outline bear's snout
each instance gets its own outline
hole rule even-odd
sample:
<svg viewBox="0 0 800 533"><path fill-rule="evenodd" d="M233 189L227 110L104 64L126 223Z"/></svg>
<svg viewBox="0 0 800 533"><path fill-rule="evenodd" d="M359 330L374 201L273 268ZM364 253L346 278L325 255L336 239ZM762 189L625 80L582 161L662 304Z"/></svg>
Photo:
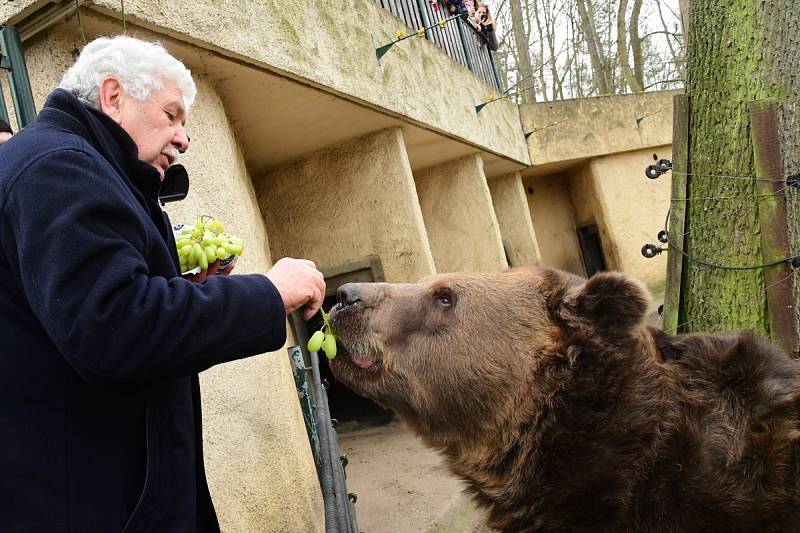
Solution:
<svg viewBox="0 0 800 533"><path fill-rule="evenodd" d="M341 307L345 307L350 306L362 301L362 290L359 283L348 283L339 287L337 294L338 301Z"/></svg>

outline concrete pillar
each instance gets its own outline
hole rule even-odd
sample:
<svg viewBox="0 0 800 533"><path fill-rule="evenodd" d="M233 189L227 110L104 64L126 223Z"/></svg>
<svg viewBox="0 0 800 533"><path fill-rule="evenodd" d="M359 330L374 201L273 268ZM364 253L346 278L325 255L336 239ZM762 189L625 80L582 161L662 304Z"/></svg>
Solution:
<svg viewBox="0 0 800 533"><path fill-rule="evenodd" d="M512 173L489 180L488 184L495 212L502 237L505 250L511 266L536 265L541 264L541 257L532 222L524 187L519 173Z"/></svg>
<svg viewBox="0 0 800 533"><path fill-rule="evenodd" d="M374 133L309 155L299 160L272 169L258 176L255 187L269 235L273 258L292 256L313 259L319 267L329 267L373 254L380 256L387 281L400 282L415 281L434 272L434 266L401 130L397 128Z"/></svg>
<svg viewBox="0 0 800 533"><path fill-rule="evenodd" d="M287 352L283 349L276 352L219 365L201 374L205 463L211 491L222 528L225 532L323 531L324 527L321 495ZM195 75L198 92L196 102L190 113L190 132L193 146L182 159L191 180L190 193L185 201L166 205L173 222L191 221L200 214L212 214L224 223L227 231L242 237L245 243L245 252L238 262L234 273L265 273L271 265L269 243L248 171L220 99L208 81Z"/></svg>
<svg viewBox="0 0 800 533"><path fill-rule="evenodd" d="M498 271L507 267L500 231L483 168L483 162L479 154L475 154L423 170L415 176L417 191L436 266L438 272L469 271Z"/></svg>

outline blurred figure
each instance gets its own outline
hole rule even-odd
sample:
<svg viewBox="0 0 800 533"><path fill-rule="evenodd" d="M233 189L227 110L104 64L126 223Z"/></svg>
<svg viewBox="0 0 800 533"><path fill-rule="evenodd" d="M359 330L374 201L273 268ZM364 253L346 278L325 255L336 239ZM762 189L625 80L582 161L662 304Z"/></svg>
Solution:
<svg viewBox="0 0 800 533"><path fill-rule="evenodd" d="M495 30L495 23L490 13L487 5L483 3L478 3L475 16L478 29L484 36L486 39L488 48L493 51L497 50L499 46Z"/></svg>

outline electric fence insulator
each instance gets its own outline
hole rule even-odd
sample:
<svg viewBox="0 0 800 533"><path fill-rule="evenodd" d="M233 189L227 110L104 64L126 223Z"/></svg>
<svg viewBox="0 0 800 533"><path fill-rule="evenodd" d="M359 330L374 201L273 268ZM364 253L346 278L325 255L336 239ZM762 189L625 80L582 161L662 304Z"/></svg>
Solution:
<svg viewBox="0 0 800 533"><path fill-rule="evenodd" d="M645 173L646 177L650 179L656 179L662 175L662 172L658 165L651 165L646 168Z"/></svg>
<svg viewBox="0 0 800 533"><path fill-rule="evenodd" d="M669 238L668 233L666 230L662 230L658 233L657 237L660 242L665 244L669 242Z"/></svg>
<svg viewBox="0 0 800 533"><path fill-rule="evenodd" d="M661 159L656 162L656 166L660 169L662 173L664 173L672 169L672 162L669 160L665 159Z"/></svg>
<svg viewBox="0 0 800 533"><path fill-rule="evenodd" d="M658 255L664 251L661 247L657 246L654 244L646 244L642 247L641 252L644 257L649 259L654 257Z"/></svg>
<svg viewBox="0 0 800 533"><path fill-rule="evenodd" d="M800 256L796 256L791 259L790 263L791 267L796 269L800 267Z"/></svg>
<svg viewBox="0 0 800 533"><path fill-rule="evenodd" d="M795 187L796 188L800 189L800 174L795 174L787 177L786 180L787 186Z"/></svg>

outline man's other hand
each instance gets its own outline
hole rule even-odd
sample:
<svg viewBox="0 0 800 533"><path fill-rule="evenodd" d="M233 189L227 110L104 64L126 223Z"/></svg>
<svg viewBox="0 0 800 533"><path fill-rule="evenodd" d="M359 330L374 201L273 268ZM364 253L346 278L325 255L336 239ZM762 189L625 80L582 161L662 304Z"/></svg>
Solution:
<svg viewBox="0 0 800 533"><path fill-rule="evenodd" d="M322 273L318 271L314 263L308 260L288 258L282 258L270 269L266 275L272 282L278 290L282 298L287 314L305 306L302 319L308 320L317 313L322 304L325 294L325 282Z"/></svg>
<svg viewBox="0 0 800 533"><path fill-rule="evenodd" d="M235 262L231 263L222 270L219 269L219 260L215 261L206 269L197 274L187 274L183 276L186 280L201 284L207 277L215 275L229 275L235 266Z"/></svg>

